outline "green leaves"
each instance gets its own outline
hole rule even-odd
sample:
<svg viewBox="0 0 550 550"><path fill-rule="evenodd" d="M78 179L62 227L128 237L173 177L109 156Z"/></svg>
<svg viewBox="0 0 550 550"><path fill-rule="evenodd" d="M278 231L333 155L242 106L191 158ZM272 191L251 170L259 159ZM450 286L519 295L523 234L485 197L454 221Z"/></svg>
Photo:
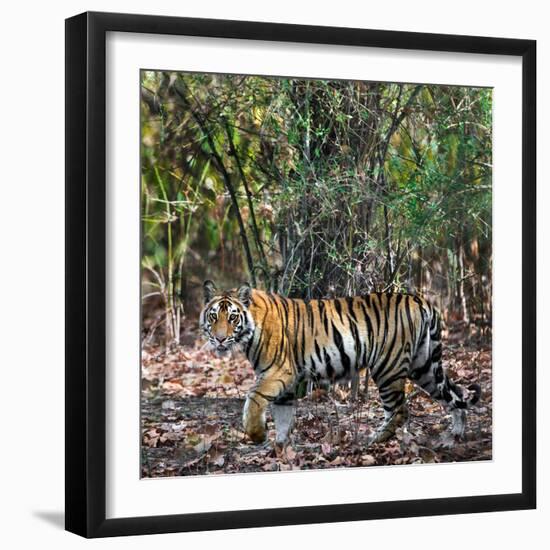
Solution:
<svg viewBox="0 0 550 550"><path fill-rule="evenodd" d="M147 90L142 107L142 212L145 255L160 263L154 269L168 276L169 266L186 281L193 281L197 273L229 279L230 285L254 272L260 284L288 294L304 296L359 293L386 287L390 283L400 288L413 288L424 281L417 271L429 271L436 264L442 278L457 268L447 257L457 254L457 234L466 242L478 239L483 250L490 248L492 136L491 121L492 91L488 89L427 85L266 78L253 76L144 72L143 85ZM249 240L247 258L241 243ZM421 247L423 261L416 260ZM234 192L228 194L228 181Z"/></svg>

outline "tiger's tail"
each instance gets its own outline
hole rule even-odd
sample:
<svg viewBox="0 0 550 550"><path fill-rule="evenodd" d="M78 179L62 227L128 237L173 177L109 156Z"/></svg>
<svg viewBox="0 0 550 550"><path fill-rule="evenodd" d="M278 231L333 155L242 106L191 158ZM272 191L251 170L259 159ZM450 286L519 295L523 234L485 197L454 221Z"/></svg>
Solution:
<svg viewBox="0 0 550 550"><path fill-rule="evenodd" d="M481 398L481 387L477 384L472 384L465 388L452 380L442 364L441 319L438 311L432 308L429 326L425 332L420 347L421 352L419 353L420 363L413 366L411 377L433 398L441 403L451 412L453 420L452 434L462 436L465 430L466 420L465 410L476 404Z"/></svg>

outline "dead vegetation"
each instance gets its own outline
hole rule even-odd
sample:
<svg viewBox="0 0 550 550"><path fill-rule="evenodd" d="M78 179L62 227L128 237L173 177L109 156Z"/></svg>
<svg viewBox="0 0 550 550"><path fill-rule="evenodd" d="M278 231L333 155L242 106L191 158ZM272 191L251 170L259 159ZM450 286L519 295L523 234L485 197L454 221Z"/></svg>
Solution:
<svg viewBox="0 0 550 550"><path fill-rule="evenodd" d="M328 390L317 388L298 402L295 426L290 446L282 453L276 453L272 447L251 445L242 431L241 416L245 397L254 380L254 374L246 358L239 354L226 358L218 358L201 349L201 343L184 345L167 352L159 346L144 346L142 357L142 477L156 477L314 469L344 467L488 460L492 458L492 397L491 350L489 346L448 345L444 353L444 362L455 380L464 385L479 381L482 388L482 397L478 406L469 413L469 421L464 440L455 442L449 435L450 418L438 403L411 384L407 388L410 415L406 426L387 442L366 448L367 435L382 422L383 413L376 388L371 381L365 393L362 379L360 399L352 401L349 388L338 386Z"/></svg>

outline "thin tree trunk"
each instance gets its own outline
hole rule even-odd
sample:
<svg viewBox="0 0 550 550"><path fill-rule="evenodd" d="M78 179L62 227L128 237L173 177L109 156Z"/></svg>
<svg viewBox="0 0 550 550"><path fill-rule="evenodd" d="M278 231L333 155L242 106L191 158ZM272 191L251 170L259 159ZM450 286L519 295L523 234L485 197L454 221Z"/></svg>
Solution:
<svg viewBox="0 0 550 550"><path fill-rule="evenodd" d="M458 295L462 317L463 321L467 324L469 324L469 316L466 297L464 284L465 280L464 258L464 254L463 239L461 234L459 237L457 256L459 271L458 291Z"/></svg>
<svg viewBox="0 0 550 550"><path fill-rule="evenodd" d="M256 287L256 280L253 260L244 223L241 214L236 193L229 174L218 151L211 134L206 127L205 122L200 114L192 108L189 101L185 95L178 87L174 86L174 89L186 107L197 124L203 136L208 142L212 156L222 176L232 202L233 208L238 224L252 285Z"/></svg>
<svg viewBox="0 0 550 550"><path fill-rule="evenodd" d="M241 162L234 144L231 132L228 124L226 120L225 127L231 154L235 159L237 166L246 195L249 209L252 228L256 246L259 254L265 277L269 279L268 274L267 262L256 220L252 199L252 195ZM269 280L266 280L267 287L269 287Z"/></svg>

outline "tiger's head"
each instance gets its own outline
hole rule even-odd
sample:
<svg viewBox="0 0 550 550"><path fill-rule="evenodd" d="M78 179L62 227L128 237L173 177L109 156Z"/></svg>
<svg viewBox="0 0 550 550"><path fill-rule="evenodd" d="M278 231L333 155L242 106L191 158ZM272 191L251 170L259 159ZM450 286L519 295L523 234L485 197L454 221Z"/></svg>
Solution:
<svg viewBox="0 0 550 550"><path fill-rule="evenodd" d="M199 326L208 343L218 356L226 355L237 345L244 345L249 341L253 334L255 326L253 318L248 309L252 300L252 290L248 283L242 285L238 290L218 291L212 281L208 280L203 283L204 297L204 305L199 318Z"/></svg>

